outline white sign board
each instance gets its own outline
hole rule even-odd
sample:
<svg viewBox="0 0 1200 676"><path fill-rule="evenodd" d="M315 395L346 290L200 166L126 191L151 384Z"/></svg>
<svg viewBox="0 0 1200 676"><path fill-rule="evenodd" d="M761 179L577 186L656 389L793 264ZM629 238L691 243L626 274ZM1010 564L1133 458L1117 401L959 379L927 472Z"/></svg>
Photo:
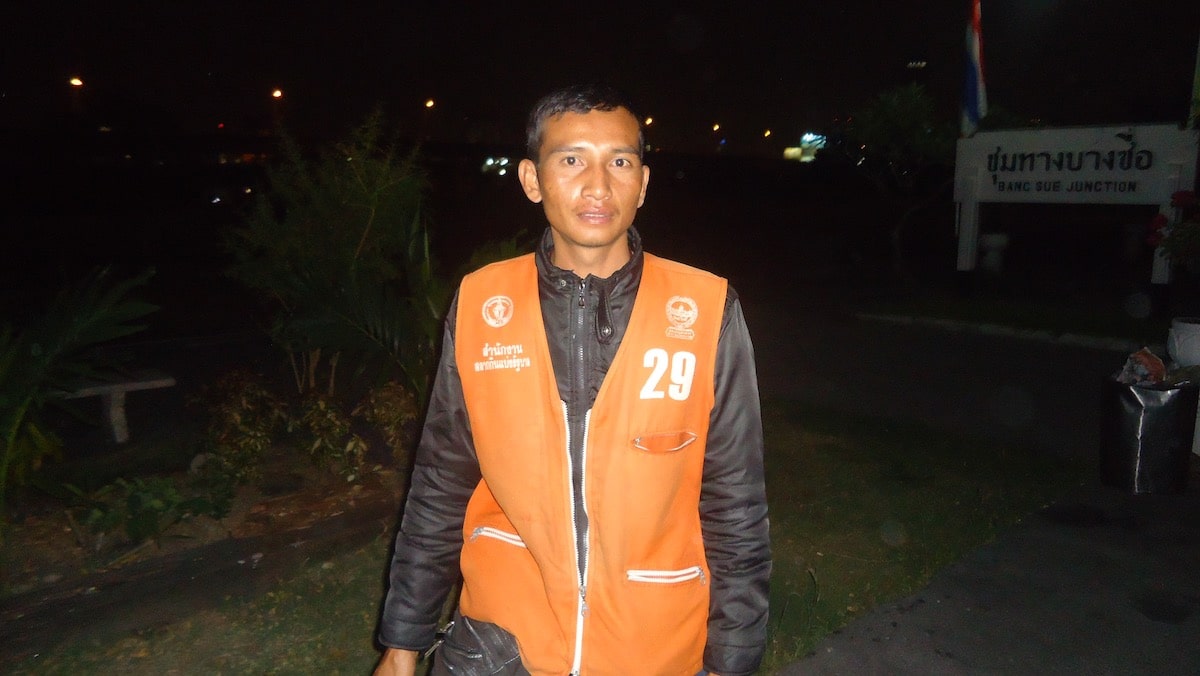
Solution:
<svg viewBox="0 0 1200 676"><path fill-rule="evenodd" d="M978 253L978 204L984 202L1107 204L1135 204L1158 205L1163 212L1171 216L1170 195L1179 190L1191 190L1195 185L1198 131L1180 129L1175 125L1144 125L1140 126L1064 128L981 132L957 142L954 198L959 204L959 270L973 270ZM1157 256L1153 281L1166 281L1168 266Z"/></svg>

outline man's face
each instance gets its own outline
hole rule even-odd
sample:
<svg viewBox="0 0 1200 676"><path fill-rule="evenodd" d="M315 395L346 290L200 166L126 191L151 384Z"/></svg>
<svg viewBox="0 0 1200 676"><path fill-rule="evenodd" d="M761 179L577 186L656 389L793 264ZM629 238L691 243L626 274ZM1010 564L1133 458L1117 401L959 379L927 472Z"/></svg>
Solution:
<svg viewBox="0 0 1200 676"><path fill-rule="evenodd" d="M645 197L650 170L639 159L639 125L633 115L623 107L610 111L593 110L585 114L567 112L544 122L538 161L522 160L518 174L527 197L533 202L542 204L554 236L556 259L573 260L578 252L593 260L609 251L627 252L625 235Z"/></svg>

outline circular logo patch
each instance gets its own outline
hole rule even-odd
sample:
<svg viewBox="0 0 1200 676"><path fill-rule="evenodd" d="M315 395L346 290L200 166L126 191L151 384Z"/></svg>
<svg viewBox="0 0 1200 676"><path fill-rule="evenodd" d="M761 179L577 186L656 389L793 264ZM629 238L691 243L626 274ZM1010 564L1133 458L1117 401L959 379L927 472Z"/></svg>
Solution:
<svg viewBox="0 0 1200 676"><path fill-rule="evenodd" d="M508 296L498 295L490 298L485 301L482 307L482 315L484 320L489 326L497 328L502 327L511 320L513 312L513 301Z"/></svg>
<svg viewBox="0 0 1200 676"><path fill-rule="evenodd" d="M673 296L667 301L666 312L668 320L675 329L688 329L694 324L698 316L698 309L694 300L688 297L680 296Z"/></svg>

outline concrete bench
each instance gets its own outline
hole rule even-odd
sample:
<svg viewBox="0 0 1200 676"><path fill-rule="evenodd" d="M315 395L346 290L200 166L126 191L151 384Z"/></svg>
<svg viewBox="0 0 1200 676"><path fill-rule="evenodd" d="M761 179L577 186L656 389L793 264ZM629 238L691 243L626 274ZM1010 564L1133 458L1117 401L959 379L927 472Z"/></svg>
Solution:
<svg viewBox="0 0 1200 676"><path fill-rule="evenodd" d="M106 418L113 438L116 443L126 443L129 439L128 424L125 411L125 397L128 392L173 387L176 383L175 379L167 374L148 370L141 370L121 374L112 380L82 382L75 390L62 393L62 399L76 399L94 396L100 396L102 411Z"/></svg>

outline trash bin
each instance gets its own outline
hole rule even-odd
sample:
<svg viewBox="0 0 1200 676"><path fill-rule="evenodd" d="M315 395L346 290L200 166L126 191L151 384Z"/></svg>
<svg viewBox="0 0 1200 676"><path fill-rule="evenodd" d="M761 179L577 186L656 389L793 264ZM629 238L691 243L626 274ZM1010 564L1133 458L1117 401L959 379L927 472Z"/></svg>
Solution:
<svg viewBox="0 0 1200 676"><path fill-rule="evenodd" d="M1139 494L1183 493L1187 486L1192 443L1196 422L1200 388L1196 383L1168 386L1127 384L1110 377L1104 384L1101 412L1101 479L1104 484Z"/></svg>

